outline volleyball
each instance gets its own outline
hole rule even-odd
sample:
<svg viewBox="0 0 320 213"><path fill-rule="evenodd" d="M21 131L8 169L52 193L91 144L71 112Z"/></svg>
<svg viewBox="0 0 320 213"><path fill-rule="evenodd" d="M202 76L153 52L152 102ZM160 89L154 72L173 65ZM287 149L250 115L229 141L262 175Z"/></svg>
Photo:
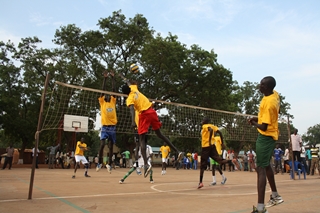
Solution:
<svg viewBox="0 0 320 213"><path fill-rule="evenodd" d="M139 72L139 66L135 64L131 64L130 67L130 71L135 74Z"/></svg>

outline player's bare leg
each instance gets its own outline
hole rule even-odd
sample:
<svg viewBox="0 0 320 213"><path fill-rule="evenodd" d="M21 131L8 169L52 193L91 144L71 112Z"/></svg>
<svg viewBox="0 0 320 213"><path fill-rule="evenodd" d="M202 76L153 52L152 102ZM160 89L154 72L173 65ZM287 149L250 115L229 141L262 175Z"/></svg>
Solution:
<svg viewBox="0 0 320 213"><path fill-rule="evenodd" d="M99 162L96 168L97 173L101 168L103 163L103 155L105 144L105 140L101 140L100 142L99 157Z"/></svg>
<svg viewBox="0 0 320 213"><path fill-rule="evenodd" d="M147 177L152 167L151 165L148 165L146 154L146 133L142 133L144 134L139 135L140 143L141 154L143 158L144 162L144 177Z"/></svg>
<svg viewBox="0 0 320 213"><path fill-rule="evenodd" d="M74 175L72 177L74 180L78 166L80 167L80 162L76 162L75 165L74 171Z"/></svg>
<svg viewBox="0 0 320 213"><path fill-rule="evenodd" d="M109 156L108 161L106 166L109 173L111 173L112 158L113 154L113 142L110 140L108 140Z"/></svg>
<svg viewBox="0 0 320 213"><path fill-rule="evenodd" d="M166 142L167 145L176 152L178 153L177 162L178 160L178 162L182 160L184 153L179 151L178 150L171 142L166 136L164 136L160 130L161 129L156 129L158 130L155 130L156 135L165 142Z"/></svg>

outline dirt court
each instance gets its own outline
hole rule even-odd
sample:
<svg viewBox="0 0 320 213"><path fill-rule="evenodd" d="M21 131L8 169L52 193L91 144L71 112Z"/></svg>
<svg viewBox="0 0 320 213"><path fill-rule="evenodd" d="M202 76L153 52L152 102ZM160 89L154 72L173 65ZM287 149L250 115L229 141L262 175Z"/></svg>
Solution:
<svg viewBox="0 0 320 213"><path fill-rule="evenodd" d="M205 186L201 189L197 189L199 178L199 170L177 170L168 167L166 175L161 176L161 168L155 167L153 176L154 184L149 183L149 177L138 176L134 171L123 184L119 184L119 180L126 174L129 169L122 168L114 169L110 175L105 168L98 172L93 169L89 169L90 178L84 178L84 169L78 169L76 179L72 179L73 169L49 169L43 165L40 169L36 169L34 183L32 200L28 200L29 187L31 171L30 166L23 168L17 168L13 166L12 170L0 170L0 213L31 212L35 213L50 212L66 212L71 213L82 212L86 213L109 212L125 213L146 212L162 213L171 212L177 213L184 212L206 212L231 213L252 212L252 206L257 204L256 181L256 173L239 171L233 172L226 171L227 183L221 186L221 176L217 174L217 186L208 186L212 180L211 171L205 171L203 182ZM268 213L299 213L312 213L320 212L319 204L320 200L319 176L307 176L306 180L302 179L290 180L289 174L276 174L276 179L278 190L285 202L280 205L268 208ZM271 193L269 187L267 187L266 203Z"/></svg>

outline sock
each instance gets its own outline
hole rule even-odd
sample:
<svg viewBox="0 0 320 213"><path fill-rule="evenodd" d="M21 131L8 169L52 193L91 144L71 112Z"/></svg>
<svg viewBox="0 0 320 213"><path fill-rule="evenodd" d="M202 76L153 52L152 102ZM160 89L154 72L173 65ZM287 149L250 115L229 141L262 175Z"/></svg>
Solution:
<svg viewBox="0 0 320 213"><path fill-rule="evenodd" d="M222 175L223 181L225 178L224 174L223 173Z"/></svg>
<svg viewBox="0 0 320 213"><path fill-rule="evenodd" d="M278 196L279 195L278 192L272 192L272 197L274 198Z"/></svg>
<svg viewBox="0 0 320 213"><path fill-rule="evenodd" d="M213 177L213 182L216 182L216 177L215 176L211 176Z"/></svg>
<svg viewBox="0 0 320 213"><path fill-rule="evenodd" d="M258 203L257 208L258 211L263 211L264 208L264 204Z"/></svg>
<svg viewBox="0 0 320 213"><path fill-rule="evenodd" d="M85 171L85 175L87 175L87 171Z"/></svg>
<svg viewBox="0 0 320 213"><path fill-rule="evenodd" d="M138 162L137 160L136 162L136 167L138 168L139 167Z"/></svg>

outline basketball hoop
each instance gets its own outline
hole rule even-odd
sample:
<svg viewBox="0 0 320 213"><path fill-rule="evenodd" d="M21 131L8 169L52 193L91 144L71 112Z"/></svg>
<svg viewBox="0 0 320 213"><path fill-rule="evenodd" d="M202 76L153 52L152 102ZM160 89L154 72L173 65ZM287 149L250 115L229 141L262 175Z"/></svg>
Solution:
<svg viewBox="0 0 320 213"><path fill-rule="evenodd" d="M75 131L76 132L77 132L79 127L74 127Z"/></svg>

